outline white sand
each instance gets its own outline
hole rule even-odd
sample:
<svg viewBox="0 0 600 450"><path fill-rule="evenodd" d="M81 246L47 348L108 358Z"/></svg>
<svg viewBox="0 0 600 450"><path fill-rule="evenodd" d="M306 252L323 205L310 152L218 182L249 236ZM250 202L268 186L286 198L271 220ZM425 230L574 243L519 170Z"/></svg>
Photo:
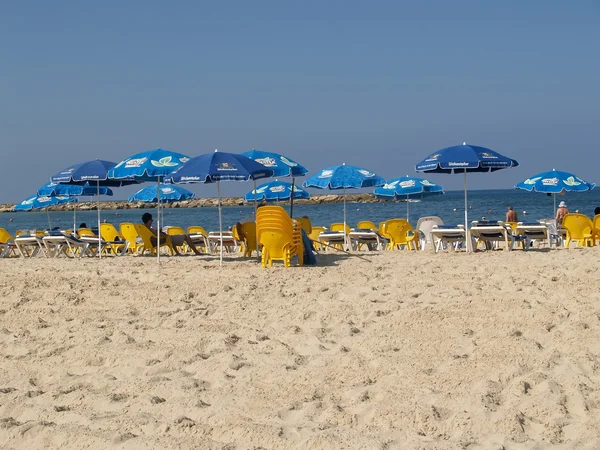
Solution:
<svg viewBox="0 0 600 450"><path fill-rule="evenodd" d="M261 269L255 262L229 260L221 270L215 258L164 258L160 270L152 258L0 260L0 447L11 449L62 448L346 449L462 449L600 448L600 248L526 252L490 252L472 255L395 252L367 255L371 263L329 255L323 267Z"/></svg>

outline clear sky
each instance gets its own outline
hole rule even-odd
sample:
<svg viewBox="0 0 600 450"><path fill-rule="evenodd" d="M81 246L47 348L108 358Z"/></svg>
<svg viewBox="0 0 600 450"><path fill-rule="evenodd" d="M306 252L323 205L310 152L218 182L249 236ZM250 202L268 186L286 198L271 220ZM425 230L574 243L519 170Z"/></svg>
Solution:
<svg viewBox="0 0 600 450"><path fill-rule="evenodd" d="M570 171L599 184L598 166L600 117L600 1L511 0L507 1L269 1L41 1L0 2L0 139L3 175L0 180L0 202L17 202L30 195L52 175L70 164L96 158L119 161L130 155L159 146L194 156L215 150L241 152L255 147L288 155L314 171L343 162L363 166L388 179L414 173L414 165L430 152L465 141L493 149L518 160L522 167L470 177L470 188L507 188L537 172L557 168ZM428 177L449 189L462 189L461 176L439 175ZM242 194L252 186L229 182L225 194ZM214 196L215 187L199 185L192 189L202 196ZM121 198L132 192L130 188L116 191Z"/></svg>

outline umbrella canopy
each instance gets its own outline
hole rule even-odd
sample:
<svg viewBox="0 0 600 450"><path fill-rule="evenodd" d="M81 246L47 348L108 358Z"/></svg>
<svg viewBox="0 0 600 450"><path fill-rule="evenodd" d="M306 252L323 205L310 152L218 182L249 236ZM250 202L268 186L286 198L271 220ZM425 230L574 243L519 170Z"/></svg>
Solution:
<svg viewBox="0 0 600 450"><path fill-rule="evenodd" d="M136 154L120 162L108 171L108 178L117 180L130 178L142 182L147 181L152 183L164 178L179 168L190 159L188 156L167 150L159 148L147 151Z"/></svg>
<svg viewBox="0 0 600 450"><path fill-rule="evenodd" d="M36 209L42 209L51 206L72 202L76 200L74 197L68 196L41 196L35 195L30 197L18 204L14 206L13 211L30 211Z"/></svg>
<svg viewBox="0 0 600 450"><path fill-rule="evenodd" d="M378 187L373 191L376 197L384 199L400 199L423 194L443 194L444 192L442 187L425 179L416 177L412 177L408 176L393 179L388 181L384 186Z"/></svg>
<svg viewBox="0 0 600 450"><path fill-rule="evenodd" d="M222 265L223 252L222 229L222 213L220 197L220 181L241 181L254 180L273 176L274 171L242 155L224 152L215 152L198 156L191 159L184 165L171 175L171 179L173 183L217 183L219 222L221 240L220 251L220 264Z"/></svg>
<svg viewBox="0 0 600 450"><path fill-rule="evenodd" d="M507 157L487 148L478 146L468 145L463 142L463 145L448 147L433 153L416 165L416 172L451 173L464 173L464 196L465 218L465 229L467 245L467 251L471 250L471 245L468 221L467 180L467 172L490 172L517 166L520 164L515 160Z"/></svg>
<svg viewBox="0 0 600 450"><path fill-rule="evenodd" d="M333 190L343 189L345 194L346 189L351 189L382 186L385 185L385 179L366 169L350 165L344 165L328 167L322 170L308 179L303 183L303 187L308 187ZM344 229L345 231L347 222L346 199L344 194ZM347 235L344 230L344 247L348 248Z"/></svg>
<svg viewBox="0 0 600 450"><path fill-rule="evenodd" d="M519 165L516 160L506 157L492 150L482 147L464 144L442 149L431 154L416 165L416 172L451 173L478 172L489 172L517 166Z"/></svg>
<svg viewBox="0 0 600 450"><path fill-rule="evenodd" d="M82 185L88 183L91 185L117 187L136 183L133 179L113 180L109 179L107 172L115 166L114 162L99 160L91 160L70 166L57 174L51 177L51 183L55 183Z"/></svg>
<svg viewBox="0 0 600 450"><path fill-rule="evenodd" d="M41 187L37 192L37 196L92 196L97 195L97 186L90 186L88 182L83 185L56 184L51 182ZM101 185L100 190L100 195L113 196L113 191L109 188Z"/></svg>
<svg viewBox="0 0 600 450"><path fill-rule="evenodd" d="M378 198L386 200L391 200L406 199L407 215L406 220L410 222L409 213L410 204L408 201L409 197L439 194L445 194L442 187L425 179L416 177L407 176L389 180L384 186L378 187L374 190L374 194Z"/></svg>
<svg viewBox="0 0 600 450"><path fill-rule="evenodd" d="M533 176L515 185L515 188L530 191L558 194L564 192L583 192L593 190L596 184L589 183L569 172L558 171L554 169L552 171L544 172Z"/></svg>
<svg viewBox="0 0 600 450"><path fill-rule="evenodd" d="M241 154L259 163L274 171L273 176L278 177L282 177L293 176L291 177L304 176L309 170L307 169L293 160L277 153L263 151L261 150L253 149Z"/></svg>
<svg viewBox="0 0 600 450"><path fill-rule="evenodd" d="M310 199L310 194L298 186L294 186L290 183L289 183L276 180L259 186L256 189L249 192L244 196L244 200L249 202L255 200L271 202L284 201L288 201L293 196L294 199Z"/></svg>
<svg viewBox="0 0 600 450"><path fill-rule="evenodd" d="M170 184L163 184L159 186L152 185L138 191L136 193L129 197L129 202L137 202L154 203L158 202L159 194L158 196L158 191L160 188L160 201L163 203L167 203L195 198L195 194L179 186Z"/></svg>

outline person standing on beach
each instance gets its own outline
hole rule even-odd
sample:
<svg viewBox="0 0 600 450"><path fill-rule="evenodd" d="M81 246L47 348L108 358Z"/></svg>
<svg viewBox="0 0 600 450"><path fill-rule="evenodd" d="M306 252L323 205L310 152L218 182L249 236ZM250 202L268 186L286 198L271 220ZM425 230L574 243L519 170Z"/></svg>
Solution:
<svg viewBox="0 0 600 450"><path fill-rule="evenodd" d="M518 222L518 216L516 212L513 208L512 206L508 206L508 210L506 214L506 222Z"/></svg>
<svg viewBox="0 0 600 450"><path fill-rule="evenodd" d="M569 211L568 211L566 202L562 201L561 201L557 210L556 217L555 219L558 227L562 226L562 223L565 215L569 214Z"/></svg>

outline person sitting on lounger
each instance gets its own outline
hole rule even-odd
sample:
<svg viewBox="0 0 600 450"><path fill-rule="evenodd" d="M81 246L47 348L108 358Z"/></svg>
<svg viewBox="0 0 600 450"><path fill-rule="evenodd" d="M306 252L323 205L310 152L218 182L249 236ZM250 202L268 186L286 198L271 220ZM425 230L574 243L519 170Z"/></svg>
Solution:
<svg viewBox="0 0 600 450"><path fill-rule="evenodd" d="M511 205L510 207L509 205L506 215L506 222L518 222L518 216L516 212Z"/></svg>
<svg viewBox="0 0 600 450"><path fill-rule="evenodd" d="M202 255L202 253L197 249L189 235L185 234L172 235L168 235L161 231L160 233L161 241L164 240L165 241L170 238L174 248L175 254L179 256L182 254L178 251L178 247L182 246L184 242L193 250L196 255ZM142 222L154 235L151 239L152 244L156 247L157 241L156 237L157 228L152 227L153 219L151 213L145 213L142 217Z"/></svg>

